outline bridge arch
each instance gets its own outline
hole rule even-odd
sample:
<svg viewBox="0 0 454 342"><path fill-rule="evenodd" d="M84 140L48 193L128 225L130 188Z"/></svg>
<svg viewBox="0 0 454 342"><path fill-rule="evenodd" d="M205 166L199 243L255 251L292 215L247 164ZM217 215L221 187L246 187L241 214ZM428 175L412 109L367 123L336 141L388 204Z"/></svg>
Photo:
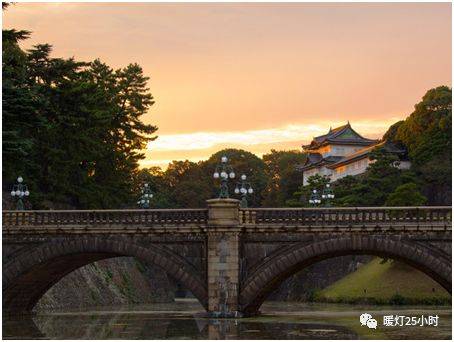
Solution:
<svg viewBox="0 0 454 342"><path fill-rule="evenodd" d="M159 267L190 290L205 308L207 307L207 290L205 282L198 276L198 272L185 259L168 249L157 246L151 248L141 246L133 242L111 238L85 237L48 243L24 250L3 266L3 311L9 313L23 313L30 312L46 291L66 275L79 268L91 263L104 259L123 256L134 257L146 263Z"/></svg>
<svg viewBox="0 0 454 342"><path fill-rule="evenodd" d="M239 300L241 311L247 314L255 314L263 302L285 279L306 267L317 262L337 256L365 254L391 258L402 261L425 273L436 281L451 294L451 259L445 254L434 248L413 241L408 243L400 239L354 235L350 237L335 238L309 243L296 244L290 248L286 249L261 263L255 269L242 283Z"/></svg>

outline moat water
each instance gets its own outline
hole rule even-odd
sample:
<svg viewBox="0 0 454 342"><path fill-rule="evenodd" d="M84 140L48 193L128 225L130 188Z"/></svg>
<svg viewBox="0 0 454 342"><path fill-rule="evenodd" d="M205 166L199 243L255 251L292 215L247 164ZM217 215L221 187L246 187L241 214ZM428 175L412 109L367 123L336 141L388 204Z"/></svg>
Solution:
<svg viewBox="0 0 454 342"><path fill-rule="evenodd" d="M335 339L451 339L452 323L451 307L445 306L374 306L296 303L290 302L266 302L261 308L261 316L238 319L212 319L204 317L202 308L196 300L184 299L173 303L87 309L79 311L65 311L42 313L29 317L3 319L3 339L10 339L324 339L328 340ZM410 326L383 326L383 316L390 315L417 317L438 316L438 326L417 325ZM372 315L378 322L377 330L360 325L359 316L366 312Z"/></svg>

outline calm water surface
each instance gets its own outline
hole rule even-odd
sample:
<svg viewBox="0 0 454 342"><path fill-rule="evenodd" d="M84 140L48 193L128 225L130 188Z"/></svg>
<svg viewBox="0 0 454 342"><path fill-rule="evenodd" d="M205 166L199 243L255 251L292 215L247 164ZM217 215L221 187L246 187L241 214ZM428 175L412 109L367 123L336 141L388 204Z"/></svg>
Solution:
<svg viewBox="0 0 454 342"><path fill-rule="evenodd" d="M211 319L203 317L201 306L195 300L178 300L174 303L102 308L81 311L44 313L31 317L16 319L3 319L3 338L10 339L188 339L451 339L451 307L414 306L410 307L385 307L352 305L314 304L282 302L267 302L261 307L262 315L255 317L239 319ZM439 327L383 327L383 315L407 315L408 316L439 315ZM377 320L379 325L376 330L360 326L359 315L365 312L370 313Z"/></svg>

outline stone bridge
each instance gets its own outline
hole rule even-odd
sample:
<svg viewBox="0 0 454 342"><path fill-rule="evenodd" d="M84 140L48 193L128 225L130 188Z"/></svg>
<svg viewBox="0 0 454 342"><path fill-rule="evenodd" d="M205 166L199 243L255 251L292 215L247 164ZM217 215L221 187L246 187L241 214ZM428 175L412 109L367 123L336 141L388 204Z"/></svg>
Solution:
<svg viewBox="0 0 454 342"><path fill-rule="evenodd" d="M374 255L400 260L421 270L451 292L451 207L295 208L260 208L240 209L237 199L216 199L208 201L208 209L32 211L3 211L3 309L5 313L29 313L44 293L64 276L78 268L101 259L123 256L131 256L160 268L191 291L212 316L233 317L256 314L262 303L286 278L312 264L328 258L356 254ZM265 246L268 253L265 257L256 251Z"/></svg>

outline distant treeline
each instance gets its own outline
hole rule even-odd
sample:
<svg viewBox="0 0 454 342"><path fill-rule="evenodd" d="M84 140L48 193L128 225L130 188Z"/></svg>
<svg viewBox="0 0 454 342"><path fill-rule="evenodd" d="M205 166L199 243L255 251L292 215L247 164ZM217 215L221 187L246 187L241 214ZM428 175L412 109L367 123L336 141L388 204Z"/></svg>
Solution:
<svg viewBox="0 0 454 342"><path fill-rule="evenodd" d="M249 201L251 206L307 206L308 192L315 187L321 189L327 180L321 177L313 177L309 186L302 187L302 173L295 170L295 166L304 162L306 156L300 151L272 151L261 158L245 150L227 149L216 153L207 160L196 163L188 161L173 161L165 171L156 167L139 170L138 162L145 157L142 152L148 141L155 139L156 126L145 124L140 120L154 102L141 67L135 64L116 70L98 60L87 62L50 57L51 45L37 45L25 52L18 43L31 35L28 31L3 30L3 190L8 192L18 175L24 177L31 191L30 203L36 208L120 208L135 207L142 183L149 182L154 195L152 207L204 207L206 199L217 197L218 185L212 176L216 165L223 154L227 156L237 175L236 182L241 174L246 174L254 189ZM384 137L407 149L412 165L410 171L401 171L392 166L393 157L377 151L373 154L377 161L362 176L342 178L333 185L336 197L333 205L394 205L449 204L451 197L451 129L452 124L451 89L445 85L428 91L409 118L392 125Z"/></svg>

